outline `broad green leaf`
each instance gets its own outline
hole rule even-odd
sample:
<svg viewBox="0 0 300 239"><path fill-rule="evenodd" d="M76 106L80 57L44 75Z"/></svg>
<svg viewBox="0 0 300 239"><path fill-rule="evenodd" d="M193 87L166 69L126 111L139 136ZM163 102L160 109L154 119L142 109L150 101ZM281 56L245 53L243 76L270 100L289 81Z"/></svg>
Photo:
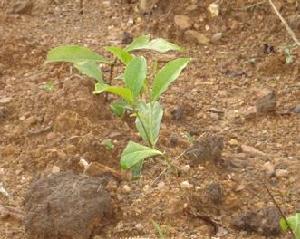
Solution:
<svg viewBox="0 0 300 239"><path fill-rule="evenodd" d="M118 116L118 117L122 117L124 114L126 110L126 108L128 105L128 103L123 100L116 100L118 101L114 101L111 105L111 108L114 114Z"/></svg>
<svg viewBox="0 0 300 239"><path fill-rule="evenodd" d="M102 56L94 52L88 48L86 47L75 45L62 45L64 46L59 46L49 51L47 56L46 63L61 62L77 63L79 62L92 61L105 63L109 63L109 61L107 60Z"/></svg>
<svg viewBox="0 0 300 239"><path fill-rule="evenodd" d="M134 142L130 140L128 144L122 153L121 158L121 167L124 169L129 169L141 162L145 159L151 157L163 154L158 150L150 148Z"/></svg>
<svg viewBox="0 0 300 239"><path fill-rule="evenodd" d="M158 140L161 123L162 116L163 114L163 110L160 104L156 100L156 102L147 103L141 102L138 107L138 116L136 119L135 123L140 135L144 141L148 143L150 141L151 145L149 146L154 146Z"/></svg>
<svg viewBox="0 0 300 239"><path fill-rule="evenodd" d="M294 233L296 237L294 238L296 239L300 239L300 213L296 213L295 215L289 216L286 219L286 223L285 221L282 217L280 220L280 224L281 230L285 232L286 231L287 231L289 227Z"/></svg>
<svg viewBox="0 0 300 239"><path fill-rule="evenodd" d="M296 221L295 232L294 230L296 237L296 239L300 239L300 212L297 212L295 218L296 216L295 221Z"/></svg>
<svg viewBox="0 0 300 239"><path fill-rule="evenodd" d="M141 57L136 57L131 61L130 61L125 70L124 74L124 78L126 87L130 89L132 92L134 97L138 96L143 86L147 73L147 65L146 60L144 57L140 56Z"/></svg>
<svg viewBox="0 0 300 239"><path fill-rule="evenodd" d="M103 77L102 72L97 62L93 61L82 61L84 62L79 62L74 64L75 69L76 68L82 73L94 79L99 82L103 82Z"/></svg>
<svg viewBox="0 0 300 239"><path fill-rule="evenodd" d="M95 86L95 91L92 93L97 94L99 94L104 92L108 92L122 97L123 99L129 103L132 103L133 99L132 93L130 89L122 87L116 86L111 86L106 84L100 83L96 83Z"/></svg>
<svg viewBox="0 0 300 239"><path fill-rule="evenodd" d="M280 222L279 222L281 230L284 232L286 232L287 231L289 227L285 219L284 218L280 218Z"/></svg>
<svg viewBox="0 0 300 239"><path fill-rule="evenodd" d="M111 47L106 47L105 49L110 52L116 57L124 64L127 65L133 58L133 56L129 53L123 49L118 47L113 47L113 46Z"/></svg>
<svg viewBox="0 0 300 239"><path fill-rule="evenodd" d="M133 42L124 49L128 52L136 50L145 49L145 48L148 44L150 41L150 35L143 35L133 40Z"/></svg>
<svg viewBox="0 0 300 239"><path fill-rule="evenodd" d="M160 70L155 77L153 84L151 95L151 100L154 101L158 100L161 94L166 91L169 85L178 78L182 70L186 67L190 60L189 58L180 58L169 62L161 69Z"/></svg>
<svg viewBox="0 0 300 239"><path fill-rule="evenodd" d="M165 53L169 51L181 51L182 49L177 45L169 42L164 39L160 38L155 39L151 40L145 48L146 49L152 50L156 51L160 53Z"/></svg>

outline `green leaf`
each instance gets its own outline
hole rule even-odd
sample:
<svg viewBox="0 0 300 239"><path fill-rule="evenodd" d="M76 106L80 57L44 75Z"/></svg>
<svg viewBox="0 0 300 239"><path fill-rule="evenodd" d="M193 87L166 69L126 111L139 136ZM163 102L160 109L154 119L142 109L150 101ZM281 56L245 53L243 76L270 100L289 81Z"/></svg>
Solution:
<svg viewBox="0 0 300 239"><path fill-rule="evenodd" d="M103 139L101 143L103 145L107 148L105 149L112 150L114 149L114 145L112 139Z"/></svg>
<svg viewBox="0 0 300 239"><path fill-rule="evenodd" d="M174 50L175 51L181 51L182 49L177 45L169 42L164 39L160 38L156 38L158 39L154 39L148 43L148 45L144 48L147 49L156 51L160 53L166 53L166 52Z"/></svg>
<svg viewBox="0 0 300 239"><path fill-rule="evenodd" d="M130 89L122 87L116 86L111 86L106 84L100 83L96 83L95 86L95 91L92 93L97 94L99 94L104 92L108 92L119 96L123 98L123 99L129 103L132 103L133 99L132 93Z"/></svg>
<svg viewBox="0 0 300 239"><path fill-rule="evenodd" d="M143 35L133 40L133 42L124 49L128 52L136 50L145 49L145 48L148 44L150 41L150 35Z"/></svg>
<svg viewBox="0 0 300 239"><path fill-rule="evenodd" d="M295 216L295 220L296 222L294 233L295 231L296 239L300 239L300 214L298 211Z"/></svg>
<svg viewBox="0 0 300 239"><path fill-rule="evenodd" d="M164 239L165 237L164 233L160 225L153 220L151 218L151 221L160 239Z"/></svg>
<svg viewBox="0 0 300 239"><path fill-rule="evenodd" d="M134 97L138 96L143 86L147 73L147 65L146 60L144 57L140 56L141 57L136 57L131 61L130 61L125 70L124 74L124 78L126 87L130 89L132 92Z"/></svg>
<svg viewBox="0 0 300 239"><path fill-rule="evenodd" d="M127 65L133 58L133 56L129 53L123 49L118 47L114 47L112 46L110 47L106 47L105 49L110 52L122 62L123 64Z"/></svg>
<svg viewBox="0 0 300 239"><path fill-rule="evenodd" d="M121 167L124 169L129 169L141 162L145 159L151 157L163 154L158 150L150 148L134 142L130 140L127 146L122 153L121 158Z"/></svg>
<svg viewBox="0 0 300 239"><path fill-rule="evenodd" d="M285 219L284 218L280 218L280 222L279 222L281 230L284 232L286 232L287 231L289 227Z"/></svg>
<svg viewBox="0 0 300 239"><path fill-rule="evenodd" d="M55 87L53 82L52 81L48 81L48 82L42 85L41 88L43 90L49 93L53 91L54 91Z"/></svg>
<svg viewBox="0 0 300 239"><path fill-rule="evenodd" d="M156 100L156 102L147 103L141 102L138 107L138 111L136 121L136 127L138 130L143 140L148 143L150 141L150 146L154 146L159 138L159 134L163 112L163 110L160 104Z"/></svg>
<svg viewBox="0 0 300 239"><path fill-rule="evenodd" d="M80 71L82 73L94 79L99 82L103 82L103 77L102 72L97 62L93 61L82 61L84 62L79 62L74 64L74 67Z"/></svg>
<svg viewBox="0 0 300 239"><path fill-rule="evenodd" d="M61 62L77 63L79 62L92 61L104 63L109 63L109 61L107 60L102 56L94 52L88 48L86 47L75 45L62 45L64 46L59 46L49 51L47 56L46 63Z"/></svg>
<svg viewBox="0 0 300 239"><path fill-rule="evenodd" d="M123 100L116 100L118 101L114 101L111 105L111 108L114 114L118 116L118 117L122 117L124 114L126 110L126 108L128 105L128 103Z"/></svg>
<svg viewBox="0 0 300 239"><path fill-rule="evenodd" d="M178 78L182 70L186 67L190 60L189 58L180 58L169 62L159 71L155 77L151 94L151 100L153 101L158 100L161 94L166 91L169 85Z"/></svg>

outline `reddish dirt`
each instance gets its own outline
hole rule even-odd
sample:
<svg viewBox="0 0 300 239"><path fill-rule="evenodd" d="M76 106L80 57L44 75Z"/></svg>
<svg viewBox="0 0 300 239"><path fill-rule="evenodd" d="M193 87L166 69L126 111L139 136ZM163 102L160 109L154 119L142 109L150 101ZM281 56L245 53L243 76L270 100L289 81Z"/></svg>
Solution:
<svg viewBox="0 0 300 239"><path fill-rule="evenodd" d="M139 141L138 134L123 121L113 116L104 97L92 95L93 83L65 65L44 65L47 51L57 45L69 43L84 44L103 54L103 47L112 44L117 45L121 43L124 31L136 36L150 32L157 37L164 37L185 47L186 52L156 56L160 59L166 60L179 56L188 56L194 59L179 79L162 98L165 113L159 145L177 165L185 169L179 176L171 169L160 175L167 165L154 159L148 160L145 164L142 178L136 181L122 181L120 185L114 184L110 187L115 203L116 223L105 227L98 238L157 238L157 232L150 219L161 225L167 238L210 238L216 227L227 232L219 238L287 238L287 235L267 236L236 229L231 225L235 216L250 210L267 208L274 205L266 190L264 181L286 215L292 213L300 206L300 189L300 126L299 113L283 114L300 103L299 49L292 50L295 57L293 64L285 64L284 47L293 43L280 21L267 3L256 5L257 1L237 1L230 3L219 1L220 15L212 19L206 7L213 1L161 1L150 15L142 15L137 12L135 1L124 2L91 0L84 5L84 14L80 15L79 1L44 1L42 8L25 14L7 14L10 1L0 1L0 180L10 196L0 195L0 204L23 208L24 197L31 182L41 176L50 174L58 167L62 171L83 172L78 163L81 158L119 170L120 153L129 140ZM215 133L224 137L224 147L221 164L209 161L192 168L184 167L190 163L189 158L177 157L191 145L188 134L196 138L206 132ZM174 15L189 15L193 22L193 28L211 38L216 33L223 32L222 38L216 42L198 46L184 39L184 32L174 25ZM273 88L277 95L277 113L248 118L244 117L249 106L255 106L257 89ZM0 217L0 239L25 239L23 224ZM295 17L300 12L296 1L276 2L299 38L300 20ZM266 162L288 173L270 178L264 170ZM101 144L102 139L113 139L115 147L111 152ZM47 92L41 88L49 80L56 86L52 92ZM242 145L252 146L265 154L260 154L248 152ZM187 180L193 187L183 189L180 185ZM266 50L264 44L275 47L275 52ZM104 69L107 78L110 69ZM174 110L180 116L174 118ZM150 58L156 55L147 54Z"/></svg>

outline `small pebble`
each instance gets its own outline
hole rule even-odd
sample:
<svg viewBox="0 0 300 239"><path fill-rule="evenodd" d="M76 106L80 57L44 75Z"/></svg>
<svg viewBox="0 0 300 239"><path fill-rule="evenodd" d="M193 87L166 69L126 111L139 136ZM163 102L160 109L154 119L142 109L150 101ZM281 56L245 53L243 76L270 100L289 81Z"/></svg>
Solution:
<svg viewBox="0 0 300 239"><path fill-rule="evenodd" d="M237 139L231 139L228 141L229 145L234 146L240 145L239 144L239 143Z"/></svg>
<svg viewBox="0 0 300 239"><path fill-rule="evenodd" d="M272 163L268 161L269 162L267 162L263 165L263 169L266 173L268 177L271 177L275 175L275 167Z"/></svg>
<svg viewBox="0 0 300 239"><path fill-rule="evenodd" d="M181 182L180 185L181 188L191 188L194 186L190 184L189 181L186 180L186 181Z"/></svg>
<svg viewBox="0 0 300 239"><path fill-rule="evenodd" d="M124 185L123 188L123 192L127 193L131 192L131 187L127 186L129 185Z"/></svg>
<svg viewBox="0 0 300 239"><path fill-rule="evenodd" d="M58 173L61 171L59 167L55 166L53 166L52 171L53 174Z"/></svg>
<svg viewBox="0 0 300 239"><path fill-rule="evenodd" d="M288 175L288 170L284 169L277 169L275 175L276 173L276 177L278 178L287 177Z"/></svg>
<svg viewBox="0 0 300 239"><path fill-rule="evenodd" d="M159 182L157 186L158 189L163 189L161 188L165 187L165 183L163 182Z"/></svg>

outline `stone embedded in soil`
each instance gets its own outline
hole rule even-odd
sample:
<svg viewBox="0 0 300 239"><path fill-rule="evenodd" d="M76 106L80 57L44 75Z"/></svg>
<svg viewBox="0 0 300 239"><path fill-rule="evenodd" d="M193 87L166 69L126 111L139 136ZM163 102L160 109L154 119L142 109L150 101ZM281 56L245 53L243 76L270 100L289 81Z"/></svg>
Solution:
<svg viewBox="0 0 300 239"><path fill-rule="evenodd" d="M223 200L224 195L223 194L223 189L220 184L216 183L210 183L206 188L206 192L208 199L212 202L216 204L221 204Z"/></svg>
<svg viewBox="0 0 300 239"><path fill-rule="evenodd" d="M183 115L183 110L181 106L177 105L173 108L175 109L172 109L170 113L171 113L171 118L172 120L176 120L177 121L182 119Z"/></svg>
<svg viewBox="0 0 300 239"><path fill-rule="evenodd" d="M32 10L33 6L33 4L31 0L24 0L22 1L14 1L14 2L10 7L7 12L10 14L30 14Z"/></svg>
<svg viewBox="0 0 300 239"><path fill-rule="evenodd" d="M263 113L276 112L276 93L274 90L264 89L258 92L258 98L256 102L256 109L258 113Z"/></svg>
<svg viewBox="0 0 300 239"><path fill-rule="evenodd" d="M295 106L293 110L294 113L300 113L300 104L299 104Z"/></svg>
<svg viewBox="0 0 300 239"><path fill-rule="evenodd" d="M214 34L213 34L211 38L211 42L215 44L216 43L220 41L223 35L223 33L216 33Z"/></svg>
<svg viewBox="0 0 300 239"><path fill-rule="evenodd" d="M282 178L287 177L289 173L288 170L284 169L276 169L276 170L275 174L277 178Z"/></svg>
<svg viewBox="0 0 300 239"><path fill-rule="evenodd" d="M101 230L104 225L108 224L112 221L113 215L111 200L109 193L103 189L103 179L79 176L69 172L62 172L38 180L32 184L25 198L25 229L29 239L62 239L73 238L88 239Z"/></svg>
<svg viewBox="0 0 300 239"><path fill-rule="evenodd" d="M177 25L181 30L185 30L190 28L192 26L192 22L189 16L185 15L175 15L174 18L175 25Z"/></svg>
<svg viewBox="0 0 300 239"><path fill-rule="evenodd" d="M281 217L276 207L266 207L268 208L264 208L247 212L241 215L239 215L233 218L232 225L238 229L250 232L255 232L268 236L274 236L280 234L280 232L279 221Z"/></svg>
<svg viewBox="0 0 300 239"><path fill-rule="evenodd" d="M265 163L262 168L263 168L263 169L266 173L268 177L276 176L275 175L275 167L272 163L268 161L268 162Z"/></svg>
<svg viewBox="0 0 300 239"><path fill-rule="evenodd" d="M205 161L211 161L215 163L217 163L217 161L221 159L223 148L224 147L223 138L217 135L213 134L205 133L204 135L200 136L198 140L196 140L191 148L186 151L185 156L187 158L190 160L193 166L197 166Z"/></svg>
<svg viewBox="0 0 300 239"><path fill-rule="evenodd" d="M187 42L196 43L196 44L205 45L209 44L209 38L205 35L194 30L188 30L184 33L184 37Z"/></svg>

